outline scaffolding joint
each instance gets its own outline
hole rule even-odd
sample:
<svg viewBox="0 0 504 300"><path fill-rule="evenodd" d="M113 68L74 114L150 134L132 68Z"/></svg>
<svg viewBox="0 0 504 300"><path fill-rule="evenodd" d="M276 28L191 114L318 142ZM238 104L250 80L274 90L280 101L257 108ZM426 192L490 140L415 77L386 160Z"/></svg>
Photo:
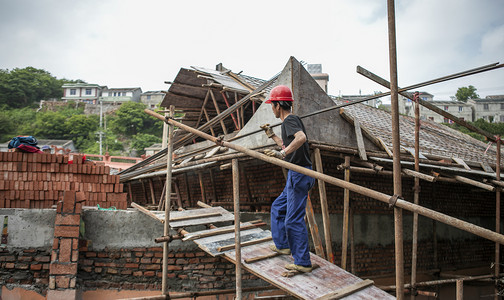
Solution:
<svg viewBox="0 0 504 300"><path fill-rule="evenodd" d="M402 197L396 194L395 194L389 199L388 203L389 201L389 208L394 208L398 199L405 200Z"/></svg>

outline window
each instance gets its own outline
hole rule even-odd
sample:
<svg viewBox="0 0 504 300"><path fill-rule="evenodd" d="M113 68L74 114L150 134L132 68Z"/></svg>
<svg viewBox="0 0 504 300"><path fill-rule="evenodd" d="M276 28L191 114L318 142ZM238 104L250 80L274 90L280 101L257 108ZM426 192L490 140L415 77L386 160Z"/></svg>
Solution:
<svg viewBox="0 0 504 300"><path fill-rule="evenodd" d="M114 97L117 96L117 92L114 92L113 95Z"/></svg>
<svg viewBox="0 0 504 300"><path fill-rule="evenodd" d="M448 111L449 106L444 106L444 110L447 111Z"/></svg>
<svg viewBox="0 0 504 300"><path fill-rule="evenodd" d="M504 115L501 115L500 118L500 122L504 122Z"/></svg>
<svg viewBox="0 0 504 300"><path fill-rule="evenodd" d="M504 110L504 103L502 103L500 104L501 110Z"/></svg>
<svg viewBox="0 0 504 300"><path fill-rule="evenodd" d="M489 104L484 104L483 106L484 110L489 110Z"/></svg>
<svg viewBox="0 0 504 300"><path fill-rule="evenodd" d="M85 95L91 95L92 93L92 92L91 88L86 88L85 93Z"/></svg>
<svg viewBox="0 0 504 300"><path fill-rule="evenodd" d="M76 89L70 89L70 95L76 95Z"/></svg>
<svg viewBox="0 0 504 300"><path fill-rule="evenodd" d="M445 123L449 123L450 120L448 118L444 118L443 122Z"/></svg>
<svg viewBox="0 0 504 300"><path fill-rule="evenodd" d="M463 110L463 106L459 106L458 109L459 112L462 112Z"/></svg>
<svg viewBox="0 0 504 300"><path fill-rule="evenodd" d="M151 95L147 95L146 99L147 97L147 100L151 100Z"/></svg>

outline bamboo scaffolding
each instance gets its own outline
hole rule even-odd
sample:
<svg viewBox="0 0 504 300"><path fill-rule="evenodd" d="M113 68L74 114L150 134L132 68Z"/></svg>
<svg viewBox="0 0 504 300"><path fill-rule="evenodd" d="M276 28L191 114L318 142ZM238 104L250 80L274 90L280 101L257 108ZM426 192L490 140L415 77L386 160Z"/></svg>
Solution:
<svg viewBox="0 0 504 300"><path fill-rule="evenodd" d="M500 271L500 244L496 242L495 247L495 265L494 274L497 279L495 283L495 292L496 294L494 298L496 300L500 297L498 296L500 292L497 287L497 281L499 277ZM496 218L495 216L496 221L496 227L495 232L500 233L501 220L501 216L500 212L501 208L501 195L500 188L496 188ZM500 166L496 168L496 174L497 182L501 184L500 177L501 150L501 141L500 136L497 136L496 141L496 148L497 152L496 157L496 166Z"/></svg>
<svg viewBox="0 0 504 300"><path fill-rule="evenodd" d="M402 194L401 171L400 150L399 110L398 103L397 63L396 48L395 13L395 9L394 0L387 0L388 22L390 78L391 105L392 123L393 165L393 181L394 197L400 197ZM394 205L394 222L395 244L395 251L396 285L396 298L399 300L404 300L404 290L401 288L404 284L404 265L403 242L403 222L402 209Z"/></svg>
<svg viewBox="0 0 504 300"><path fill-rule="evenodd" d="M241 247L240 224L240 189L239 191L240 179L239 168L237 159L233 159L232 162L233 191L234 206L235 228L235 248L236 270L236 298L234 299L241 300L242 298L242 274L241 251Z"/></svg>
<svg viewBox="0 0 504 300"><path fill-rule="evenodd" d="M411 276L410 280L413 291L410 296L410 299L413 300L416 298L416 290L417 262L418 240L418 214L413 212L413 221L412 244L412 257ZM415 164L415 171L418 172L420 171L419 161L420 159L420 149L419 144L420 140L419 136L420 130L420 124L419 103L415 101L415 150L414 154ZM419 204L420 182L420 178L415 176L414 183L414 204ZM437 178L431 177L435 179L432 182Z"/></svg>
<svg viewBox="0 0 504 300"><path fill-rule="evenodd" d="M146 113L161 120L168 122L175 126L218 144L230 148L254 158L307 175L316 179L320 179L328 183L344 188L348 188L349 190L385 203L390 203L390 200L394 200L397 207L411 211L432 219L485 238L504 245L504 235L496 233L492 231L470 223L409 202L401 199L395 200L392 196L352 183L348 183L343 180L302 167L258 152L229 142L223 141L205 133L171 119L165 120L164 116L158 114L150 110L146 109Z"/></svg>
<svg viewBox="0 0 504 300"><path fill-rule="evenodd" d="M349 190L345 188L344 191L343 219L342 238L342 244L341 267L347 271L347 262L348 242L349 222L350 200L350 194ZM346 182L350 182L350 157L345 155L344 172L344 179Z"/></svg>
<svg viewBox="0 0 504 300"><path fill-rule="evenodd" d="M488 279L493 277L495 275L490 275L468 276L458 278L448 279L435 280L429 281L420 282L416 283L417 288L418 287L427 287L447 284L451 284L455 283L459 280L466 281L472 281L483 280ZM391 285L389 286L376 286L379 288L385 291L392 291L396 289L396 285ZM407 289L411 288L411 284L405 284L403 288ZM504 274L500 272L499 276L503 276Z"/></svg>
<svg viewBox="0 0 504 300"><path fill-rule="evenodd" d="M193 298L210 296L231 294L235 294L237 290L233 289L227 289L223 290L216 290L193 292L180 292L172 293L168 299L165 295L145 296L143 297L125 298L121 300L157 300L174 299L189 298L193 299ZM248 292L246 293L262 291L279 290L275 287L270 285L271 286L255 287L243 288L242 292Z"/></svg>
<svg viewBox="0 0 504 300"><path fill-rule="evenodd" d="M334 256L332 248L332 243L330 225L330 220L328 204L327 195L325 184L322 180L318 180L318 185L321 207L323 223L324 233L326 248L327 260L334 263ZM322 160L320 152L320 149L316 148L314 152L316 171L322 173L323 173L323 169Z"/></svg>
<svg viewBox="0 0 504 300"><path fill-rule="evenodd" d="M171 204L171 185L172 175L171 171L172 165L173 139L173 134L174 128L173 124L169 124L168 137L168 149L166 165L167 166L166 175L165 209L164 236L168 236L170 228L169 227L170 214ZM169 246L169 242L165 242L163 245L163 254L162 277L162 294L166 296L167 299L169 299L168 283L168 264ZM170 106L170 117L173 118L174 116L174 106Z"/></svg>
<svg viewBox="0 0 504 300"><path fill-rule="evenodd" d="M495 63L461 72L434 79L402 88L397 92L403 92L416 89L430 85L459 78L484 72L504 67L504 64ZM248 100L257 95L278 78L279 74L277 74L259 87L229 108L222 112L222 114L215 117L211 121L212 124L205 124L197 128L201 131L208 129L209 125L213 125L221 118L225 118L232 112L242 107L246 102ZM305 118L348 106L383 97L390 95L390 92L378 94L359 100L337 105L323 109L301 116L299 118ZM132 172L132 171L147 165L153 161L166 155L167 149L162 149L162 150L143 161L119 173L121 175ZM246 137L262 131L262 128L234 138L238 139ZM363 67L357 66L357 73L365 72L364 71L377 77L377 76L366 70L362 71ZM189 135L182 137L180 142L183 142L195 136L193 135ZM271 127L281 126L281 123L277 123L270 126ZM430 155L430 157L435 157L435 155ZM425 102L421 102L423 106Z"/></svg>

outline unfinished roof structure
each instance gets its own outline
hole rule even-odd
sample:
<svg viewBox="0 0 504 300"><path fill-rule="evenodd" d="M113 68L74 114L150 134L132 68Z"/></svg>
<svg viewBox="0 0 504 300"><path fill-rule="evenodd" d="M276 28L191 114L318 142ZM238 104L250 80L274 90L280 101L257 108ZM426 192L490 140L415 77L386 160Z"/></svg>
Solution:
<svg viewBox="0 0 504 300"><path fill-rule="evenodd" d="M434 122L422 121L419 130L417 167L415 160L415 118L400 115L400 159L404 184L402 198L392 192L391 172L393 164L392 117L389 112L327 95L298 61L291 56L283 70L268 81L233 73L229 70L214 71L202 68L181 69L162 103L163 107L173 106L181 115L166 120L169 124L178 126L173 143L159 153L121 173L121 182L126 183L130 201L162 211L166 191L176 202L172 206L182 209L196 206L197 201L208 206L233 207L237 202L232 178L239 176L239 206L242 211L269 211L270 204L283 188L282 167L292 168L276 160L267 160L256 151L276 146L258 126L269 122L278 135L280 129L269 105L261 104L267 91L273 86L283 84L292 88L294 98L293 113L303 118L313 156L314 172L309 174L318 180L318 189L312 189L307 209L313 247L317 255L360 277L377 278L394 273L394 257L393 220L389 204L413 212L413 231L406 244L414 244L404 262L413 274L433 274L432 270L457 270L468 276L463 270L471 268L483 268L482 274L490 274L489 263L500 260L500 252L495 258L494 245L504 240L502 235L487 228L495 221L495 192L500 185L500 156L495 148L466 135ZM417 293L438 293L438 282L423 282L409 286ZM296 297L309 299L299 295L286 284L279 284L260 275L264 279ZM323 238L319 235L316 216L319 212L322 218ZM238 175L230 170L233 159L239 161ZM172 145L173 155L166 156ZM388 291L395 287L380 286ZM423 252L417 253L417 247L423 247ZM417 214L426 216L418 221ZM471 233L461 233L452 227ZM251 273L254 268L244 265ZM162 182L165 176L170 184ZM464 252L456 251L463 246Z"/></svg>

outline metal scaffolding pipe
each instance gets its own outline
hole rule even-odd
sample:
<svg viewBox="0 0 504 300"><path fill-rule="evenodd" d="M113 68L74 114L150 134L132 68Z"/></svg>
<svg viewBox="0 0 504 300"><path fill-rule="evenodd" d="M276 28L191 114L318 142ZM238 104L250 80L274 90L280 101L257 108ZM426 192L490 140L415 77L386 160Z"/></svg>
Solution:
<svg viewBox="0 0 504 300"><path fill-rule="evenodd" d="M162 116L150 110L143 110L148 114L194 134L223 146L236 150L254 158L282 167L286 168L311 177L325 181L327 183L335 185L342 188L347 188L351 191L395 206L413 212L417 212L418 214L460 229L501 244L504 244L504 235L496 233L492 231L470 223L409 202L399 198L397 199L389 195L352 183L321 173L275 158L266 155L244 147L227 142L171 119L166 119Z"/></svg>

